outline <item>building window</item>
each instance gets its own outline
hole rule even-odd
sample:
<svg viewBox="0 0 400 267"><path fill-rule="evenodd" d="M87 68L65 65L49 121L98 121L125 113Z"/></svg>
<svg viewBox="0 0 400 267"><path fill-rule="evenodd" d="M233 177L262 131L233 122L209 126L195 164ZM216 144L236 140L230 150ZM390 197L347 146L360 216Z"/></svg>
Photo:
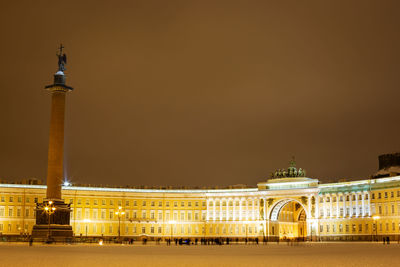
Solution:
<svg viewBox="0 0 400 267"><path fill-rule="evenodd" d="M153 200L151 203L152 208L153 207L155 206L155 202Z"/></svg>
<svg viewBox="0 0 400 267"><path fill-rule="evenodd" d="M11 195L9 198L9 202L13 202L13 197Z"/></svg>
<svg viewBox="0 0 400 267"><path fill-rule="evenodd" d="M98 205L98 200L96 199L94 199L93 202L94 205Z"/></svg>
<svg viewBox="0 0 400 267"><path fill-rule="evenodd" d="M153 235L154 233L154 228L155 227L151 226L150 231Z"/></svg>
<svg viewBox="0 0 400 267"><path fill-rule="evenodd" d="M362 232L362 224L359 224L359 232Z"/></svg>
<svg viewBox="0 0 400 267"><path fill-rule="evenodd" d="M349 232L349 226L350 225L346 224L346 232Z"/></svg>
<svg viewBox="0 0 400 267"><path fill-rule="evenodd" d="M11 208L9 208L9 215L7 216L12 217L13 215L13 209Z"/></svg>
<svg viewBox="0 0 400 267"><path fill-rule="evenodd" d="M197 207L199 206L199 202L196 201L195 204L196 208Z"/></svg>
<svg viewBox="0 0 400 267"><path fill-rule="evenodd" d="M379 191L378 195L378 199L381 199L381 193Z"/></svg>
<svg viewBox="0 0 400 267"><path fill-rule="evenodd" d="M126 200L125 205L125 206L129 206L129 200Z"/></svg>
<svg viewBox="0 0 400 267"><path fill-rule="evenodd" d="M386 192L384 192L385 198L388 198L388 193Z"/></svg>
<svg viewBox="0 0 400 267"><path fill-rule="evenodd" d="M160 201L158 206L161 207L162 207L162 202Z"/></svg>
<svg viewBox="0 0 400 267"><path fill-rule="evenodd" d="M181 207L184 207L184 202L181 202Z"/></svg>
<svg viewBox="0 0 400 267"><path fill-rule="evenodd" d="M178 205L176 201L174 203L174 207L177 207Z"/></svg>
<svg viewBox="0 0 400 267"><path fill-rule="evenodd" d="M169 201L166 202L166 207L169 207L170 205Z"/></svg>
<svg viewBox="0 0 400 267"><path fill-rule="evenodd" d="M162 227L158 227L158 234L161 234L162 232Z"/></svg>
<svg viewBox="0 0 400 267"><path fill-rule="evenodd" d="M142 204L142 206L146 206L146 201L143 201Z"/></svg>
<svg viewBox="0 0 400 267"><path fill-rule="evenodd" d="M343 200L343 196L342 197L341 195L339 199L341 203Z"/></svg>
<svg viewBox="0 0 400 267"><path fill-rule="evenodd" d="M106 199L105 201L103 198L102 203L103 206L106 205Z"/></svg>
<svg viewBox="0 0 400 267"><path fill-rule="evenodd" d="M368 200L369 198L368 194L365 194L365 200Z"/></svg>
<svg viewBox="0 0 400 267"><path fill-rule="evenodd" d="M4 217L4 215L5 211L4 213L5 208L4 207L0 207L0 217Z"/></svg>
<svg viewBox="0 0 400 267"><path fill-rule="evenodd" d="M137 206L137 202L136 199L133 203L133 206Z"/></svg>
<svg viewBox="0 0 400 267"><path fill-rule="evenodd" d="M341 223L339 226L339 232L343 232L343 225Z"/></svg>
<svg viewBox="0 0 400 267"><path fill-rule="evenodd" d="M146 232L146 228L144 227L142 227L142 234L145 234Z"/></svg>
<svg viewBox="0 0 400 267"><path fill-rule="evenodd" d="M320 232L323 232L323 225L320 225Z"/></svg>
<svg viewBox="0 0 400 267"><path fill-rule="evenodd" d="M90 200L88 199L86 199L86 205L90 205Z"/></svg>
<svg viewBox="0 0 400 267"><path fill-rule="evenodd" d="M3 196L1 196L1 202L5 202L5 197Z"/></svg>
<svg viewBox="0 0 400 267"><path fill-rule="evenodd" d="M395 192L391 191L391 198L394 198L394 193Z"/></svg>

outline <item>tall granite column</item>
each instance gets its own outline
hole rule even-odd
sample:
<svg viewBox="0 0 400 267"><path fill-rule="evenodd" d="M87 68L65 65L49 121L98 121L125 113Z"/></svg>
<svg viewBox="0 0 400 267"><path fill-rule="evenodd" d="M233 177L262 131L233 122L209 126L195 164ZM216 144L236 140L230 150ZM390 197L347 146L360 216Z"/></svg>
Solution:
<svg viewBox="0 0 400 267"><path fill-rule="evenodd" d="M58 55L58 70L54 76L54 84L44 87L52 93L51 116L48 155L47 186L46 198L40 203L37 204L36 213L36 223L33 228L32 234L33 238L47 238L48 240L61 239L72 237L72 228L70 225L70 214L71 210L68 204L64 203L61 194L61 189L64 178L63 175L64 135L64 117L66 93L74 89L65 84L65 77L64 73L66 61L66 55L62 53L63 46L60 46L60 51Z"/></svg>

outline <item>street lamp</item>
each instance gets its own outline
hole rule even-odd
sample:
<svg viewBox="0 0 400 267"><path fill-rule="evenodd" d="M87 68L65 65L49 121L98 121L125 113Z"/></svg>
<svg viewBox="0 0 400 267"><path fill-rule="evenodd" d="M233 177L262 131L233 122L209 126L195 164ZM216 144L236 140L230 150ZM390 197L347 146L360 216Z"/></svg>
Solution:
<svg viewBox="0 0 400 267"><path fill-rule="evenodd" d="M173 239L173 232L172 229L173 231L172 227L175 223L176 225L176 221L172 220L170 222L169 220L171 235L171 242Z"/></svg>
<svg viewBox="0 0 400 267"><path fill-rule="evenodd" d="M90 219L84 219L85 224L86 222L85 228L85 230L86 240L88 236L88 224L91 222Z"/></svg>
<svg viewBox="0 0 400 267"><path fill-rule="evenodd" d="M118 211L114 213L118 216L119 223L118 230L118 240L121 241L120 231L120 227L121 215L122 217L125 213L122 209L122 208L120 205L118 208Z"/></svg>
<svg viewBox="0 0 400 267"><path fill-rule="evenodd" d="M44 211L47 213L48 217L48 240L50 243L51 236L50 227L51 215L56 211L56 207L54 207L53 202L54 201L48 201L47 205L44 207Z"/></svg>
<svg viewBox="0 0 400 267"><path fill-rule="evenodd" d="M380 218L380 216L376 215L371 218L374 220L375 234L375 239L377 239L377 219L378 221ZM379 240L375 240L377 241Z"/></svg>

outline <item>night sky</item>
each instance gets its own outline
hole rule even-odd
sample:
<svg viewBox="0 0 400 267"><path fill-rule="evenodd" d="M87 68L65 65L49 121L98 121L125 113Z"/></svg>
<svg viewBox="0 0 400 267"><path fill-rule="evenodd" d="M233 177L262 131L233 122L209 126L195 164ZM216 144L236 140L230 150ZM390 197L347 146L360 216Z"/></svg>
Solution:
<svg viewBox="0 0 400 267"><path fill-rule="evenodd" d="M65 142L65 164L67 176L73 183L122 185L223 186L237 184L253 185L266 180L274 169L287 167L291 157L295 156L299 167L305 168L308 176L325 182L342 179L365 179L378 170L378 154L400 152L400 32L400 1L98 1L0 1L0 179L15 181L31 177L46 179L47 157L51 97L43 86L51 84L53 75L57 70L56 48L63 42L68 59L66 68L67 84L76 89L67 95Z"/></svg>

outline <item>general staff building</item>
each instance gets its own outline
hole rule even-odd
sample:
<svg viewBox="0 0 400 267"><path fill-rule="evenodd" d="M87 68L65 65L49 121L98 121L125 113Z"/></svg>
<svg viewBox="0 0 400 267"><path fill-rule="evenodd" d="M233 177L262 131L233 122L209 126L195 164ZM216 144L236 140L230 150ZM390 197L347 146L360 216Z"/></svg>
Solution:
<svg viewBox="0 0 400 267"><path fill-rule="evenodd" d="M393 240L399 238L400 228L400 173L393 172L381 177L355 181L331 183L321 183L316 179L305 177L305 171L297 169L293 160L287 170L279 170L272 174L270 179L265 182L258 183L257 187L251 188L207 189L146 189L91 187L66 185L62 187L62 197L71 207L71 223L74 235L81 237L116 237L119 231L122 238L146 239L185 238L198 238L227 237L235 239L254 238L265 238L269 240L301 238L308 240L371 240L384 236L390 236ZM46 185L19 184L1 183L0 188L0 237L27 235L31 233L35 220L37 203L42 203L46 193Z"/></svg>

